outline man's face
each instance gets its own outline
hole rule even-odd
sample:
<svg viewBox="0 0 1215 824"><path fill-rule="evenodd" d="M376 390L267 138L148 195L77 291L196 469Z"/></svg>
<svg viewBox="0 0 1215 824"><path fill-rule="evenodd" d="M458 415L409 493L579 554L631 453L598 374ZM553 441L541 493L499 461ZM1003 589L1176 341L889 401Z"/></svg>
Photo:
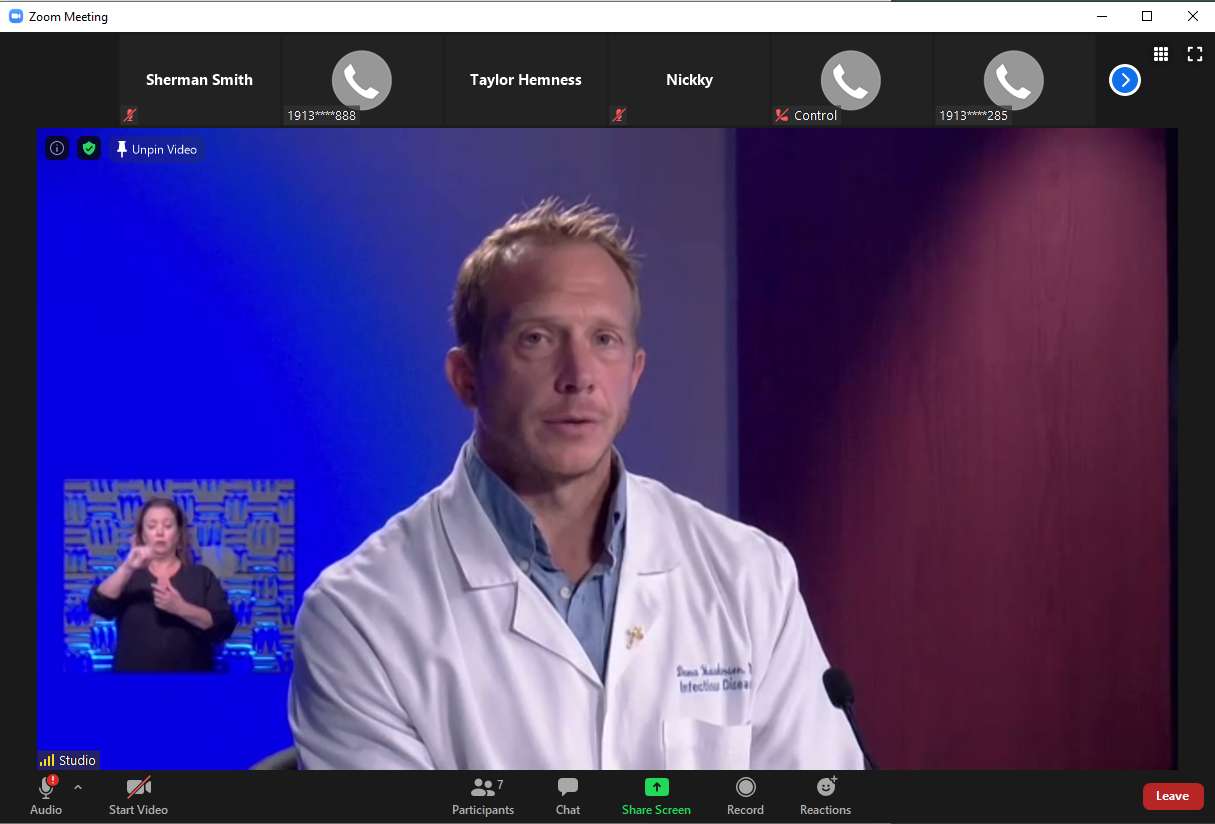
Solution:
<svg viewBox="0 0 1215 824"><path fill-rule="evenodd" d="M626 422L631 398L644 367L645 354L636 343L633 299L625 276L609 254L593 243L569 242L552 245L528 244L516 262L491 280L487 296L487 322L476 372L475 401L480 437L500 460L505 460L514 471L547 478L571 478L590 472L607 459L610 446Z"/></svg>

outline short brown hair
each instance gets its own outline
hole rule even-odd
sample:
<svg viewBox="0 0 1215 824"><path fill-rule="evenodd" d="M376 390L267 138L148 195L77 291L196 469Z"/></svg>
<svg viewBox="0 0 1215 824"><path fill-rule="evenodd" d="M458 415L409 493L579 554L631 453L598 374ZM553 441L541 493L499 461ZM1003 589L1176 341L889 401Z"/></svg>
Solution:
<svg viewBox="0 0 1215 824"><path fill-rule="evenodd" d="M500 227L489 234L466 258L460 268L451 309L451 318L459 344L474 357L480 355L487 316L487 286L491 277L504 266L513 263L520 244L526 241L557 243L569 241L594 243L610 255L620 268L629 285L634 305L634 330L640 321L640 300L638 284L638 260L634 250L632 233L622 236L617 216L600 210L587 201L567 207L556 197L549 196L524 212L514 214Z"/></svg>
<svg viewBox="0 0 1215 824"><path fill-rule="evenodd" d="M135 519L135 543L143 544L143 523L148 511L154 508L165 508L173 514L177 530L176 544L174 548L175 554L183 567L193 564L193 555L190 545L185 513L181 506L171 498L156 496L148 499L140 508Z"/></svg>

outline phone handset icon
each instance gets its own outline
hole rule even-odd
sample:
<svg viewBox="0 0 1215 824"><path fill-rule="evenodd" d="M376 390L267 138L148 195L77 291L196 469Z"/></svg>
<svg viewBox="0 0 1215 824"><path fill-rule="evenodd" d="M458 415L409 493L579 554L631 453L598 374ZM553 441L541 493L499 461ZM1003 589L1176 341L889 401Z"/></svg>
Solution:
<svg viewBox="0 0 1215 824"><path fill-rule="evenodd" d="M1007 80L1008 70L1002 62L996 69L996 76L999 83L1007 92L1019 100L1024 100L1030 96L1031 90L1024 87L1015 87Z"/></svg>
<svg viewBox="0 0 1215 824"><path fill-rule="evenodd" d="M842 63L837 63L832 72L835 81L842 90L851 97L858 100L864 99L869 93L867 90L859 86L854 88L846 83L844 79L845 71Z"/></svg>
<svg viewBox="0 0 1215 824"><path fill-rule="evenodd" d="M356 70L352 63L348 63L344 68L343 73L346 81L353 91L365 99L372 100L376 98L380 93L377 89L370 87L364 88L355 80Z"/></svg>

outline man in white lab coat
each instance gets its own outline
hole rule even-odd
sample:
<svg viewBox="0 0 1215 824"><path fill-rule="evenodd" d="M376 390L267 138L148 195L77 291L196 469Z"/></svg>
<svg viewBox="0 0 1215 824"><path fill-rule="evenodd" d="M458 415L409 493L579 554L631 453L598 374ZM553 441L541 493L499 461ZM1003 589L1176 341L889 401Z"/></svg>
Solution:
<svg viewBox="0 0 1215 824"><path fill-rule="evenodd" d="M722 516L652 480L628 472L612 443L623 427L647 357L637 340L640 306L631 238L621 238L615 219L586 204L567 208L550 199L510 220L483 240L460 269L452 311L458 342L445 359L447 378L461 401L474 412L474 430L447 480L370 536L356 551L326 569L304 596L296 626L297 648L289 702L290 721L303 768L376 769L861 769L862 755L843 714L830 704L821 681L827 662L798 589L796 568L786 548L757 529Z"/></svg>

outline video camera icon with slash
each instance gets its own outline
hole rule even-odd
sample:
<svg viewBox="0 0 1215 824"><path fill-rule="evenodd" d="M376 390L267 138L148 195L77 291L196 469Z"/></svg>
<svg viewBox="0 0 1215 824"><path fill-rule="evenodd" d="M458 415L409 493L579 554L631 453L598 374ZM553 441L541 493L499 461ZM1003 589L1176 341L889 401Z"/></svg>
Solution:
<svg viewBox="0 0 1215 824"><path fill-rule="evenodd" d="M146 795L151 793L152 789L151 780L151 776L149 775L141 779L127 779L126 784L127 798L129 799L136 795Z"/></svg>

